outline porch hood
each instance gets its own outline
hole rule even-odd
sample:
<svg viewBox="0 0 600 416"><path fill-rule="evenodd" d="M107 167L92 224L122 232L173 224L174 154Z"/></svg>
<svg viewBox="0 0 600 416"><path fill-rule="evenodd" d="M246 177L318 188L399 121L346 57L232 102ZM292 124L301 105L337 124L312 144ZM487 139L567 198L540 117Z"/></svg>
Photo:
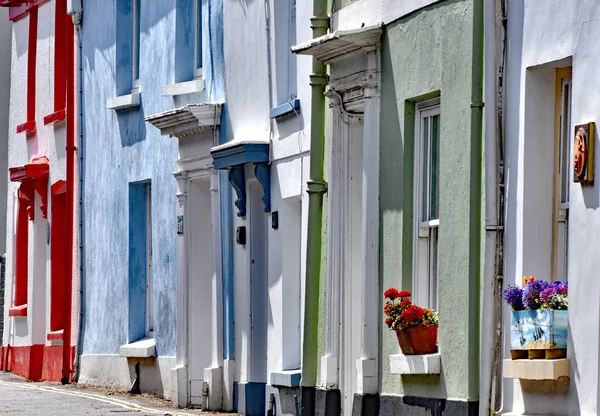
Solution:
<svg viewBox="0 0 600 416"><path fill-rule="evenodd" d="M381 36L383 32L383 24L381 24L350 30L340 30L292 47L292 52L301 55L310 55L321 61L328 63L342 56L361 50L370 50L375 48L379 45Z"/></svg>
<svg viewBox="0 0 600 416"><path fill-rule="evenodd" d="M145 120L159 129L162 135L181 137L195 133L199 128L214 127L220 126L220 122L223 104L219 103L202 103L187 105L183 107L147 116Z"/></svg>

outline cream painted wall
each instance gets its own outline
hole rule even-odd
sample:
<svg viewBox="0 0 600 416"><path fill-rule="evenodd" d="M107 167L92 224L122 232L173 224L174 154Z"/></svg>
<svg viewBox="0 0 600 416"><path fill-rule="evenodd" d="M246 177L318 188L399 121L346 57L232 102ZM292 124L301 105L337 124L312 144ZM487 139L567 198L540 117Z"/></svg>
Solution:
<svg viewBox="0 0 600 416"><path fill-rule="evenodd" d="M233 229L244 225L250 234L254 216L264 216L267 224L265 248L268 252L267 371L266 380L269 385L270 373L299 367L299 353L294 342L289 342L296 334L290 334L290 323L302 323L302 313L306 243L306 229L308 200L306 192L308 173L310 142L310 110L311 92L308 84L312 61L310 57L293 57L297 62L296 82L301 108L297 113L275 120L269 118L269 108L277 106L276 67L288 56L275 54L276 31L274 27L282 22L273 22L275 0L268 0L270 25L268 34L264 2L224 2L224 48L226 76L227 106L231 126L230 139L236 141L271 142L271 210L279 214L279 230L271 227L272 214L250 209L252 169L246 168L246 179L248 195L248 215L244 218L239 218L235 209ZM246 246L234 244L235 302L235 337L236 381L248 381L251 373L249 318L250 299L249 276L251 268L250 245L251 237L248 233ZM310 2L296 2L296 45L311 39L310 19L313 10ZM301 231L292 237L282 230L288 219L286 215L293 216ZM289 277L286 272L293 261L301 280L289 290ZM288 203L299 209L293 215L288 212ZM289 250L293 251L298 247L298 256L287 256ZM299 335L297 343L301 342L301 328L295 328ZM240 55L248 58L240 60Z"/></svg>
<svg viewBox="0 0 600 416"><path fill-rule="evenodd" d="M53 0L39 6L36 70L36 134L28 137L24 133L16 134L16 126L26 121L27 93L27 61L29 22L28 15L12 23L10 108L8 127L8 167L21 166L38 157L45 156L50 160L47 211L50 217L51 207L50 186L57 181L66 179L66 128L64 123L44 126L43 117L54 112L53 96L54 92L54 25L55 5ZM8 308L12 306L14 269L14 227L17 207L16 198L19 183L8 182L7 223L6 252L7 252L5 297L5 327L3 344L20 345L47 344L46 334L49 330L50 266L50 252L47 240L48 220L44 219L40 210L41 199L36 193L35 212L35 220L29 222L29 249L28 318L8 318ZM77 305L78 291L73 291L73 317L78 317ZM75 226L75 238L73 250L77 253L77 226ZM76 339L75 330L71 341ZM75 261L74 270L79 270ZM78 275L74 272L74 283ZM78 323L74 319L73 326Z"/></svg>
<svg viewBox="0 0 600 416"><path fill-rule="evenodd" d="M8 180L7 176L8 160L8 127L9 105L10 91L11 35L11 24L8 19L8 9L4 8L0 8L0 256L5 253L6 247L6 222L7 218L6 211L7 185Z"/></svg>
<svg viewBox="0 0 600 416"><path fill-rule="evenodd" d="M567 66L571 57L573 69L571 132L574 125L590 122L600 123L600 80L598 76L600 57L597 53L597 40L600 36L600 3L585 1L534 0L525 2L509 2L508 17L508 68L506 114L507 132L507 199L505 253L505 283L519 283L524 274L548 279L547 255L548 233L532 236L530 229L532 222L548 216L550 207L538 203L548 197L546 188L527 186L530 181L543 180L541 168L551 144L540 141L545 132L553 132L552 116L541 107L548 108L547 101L554 99L553 68ZM504 380L503 410L517 414L526 413L572 415L596 415L600 406L599 373L600 310L597 299L600 293L600 282L597 277L600 265L598 236L600 232L600 186L597 180L595 186L585 187L571 183L569 219L569 339L568 356L572 368L568 392L560 394L556 391L567 387L563 384L523 383L511 380ZM505 358L509 356L509 309L504 307ZM548 394L548 388L555 389L553 394ZM537 203L537 209L532 209L532 205ZM599 170L596 164L596 177Z"/></svg>

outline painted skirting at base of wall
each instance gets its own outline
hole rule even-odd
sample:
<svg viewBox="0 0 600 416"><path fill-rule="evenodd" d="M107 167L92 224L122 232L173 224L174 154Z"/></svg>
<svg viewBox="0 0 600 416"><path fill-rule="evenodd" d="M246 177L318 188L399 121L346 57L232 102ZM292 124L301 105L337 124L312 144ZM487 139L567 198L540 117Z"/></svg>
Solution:
<svg viewBox="0 0 600 416"><path fill-rule="evenodd" d="M266 407L265 397L266 383L256 382L239 382L234 384L237 388L237 394L235 395L237 399L237 411L240 415L251 416L261 416L265 415Z"/></svg>
<svg viewBox="0 0 600 416"><path fill-rule="evenodd" d="M402 415L427 416L433 415L438 416L479 416L479 401L466 401L408 396L378 395L379 408L379 412L370 414L378 414L381 416ZM354 399L354 410L357 406L357 402L361 400L357 394ZM364 410L368 405L362 397L363 405Z"/></svg>
<svg viewBox="0 0 600 416"><path fill-rule="evenodd" d="M9 371L26 379L32 381L60 381L62 377L63 357L63 346L48 346L41 344L28 346L2 346L0 349L0 371ZM71 345L71 356L74 356L75 347Z"/></svg>
<svg viewBox="0 0 600 416"><path fill-rule="evenodd" d="M140 388L142 392L151 394L171 400L172 391L172 370L175 366L175 357L167 357L145 358L141 359L122 357L116 354L83 354L80 358L80 372L78 383L111 388L128 391L135 379L135 364L140 361Z"/></svg>
<svg viewBox="0 0 600 416"><path fill-rule="evenodd" d="M267 410L269 407L270 394L274 394L274 400L275 414L279 416L295 416L300 413L296 412L301 408L300 403L300 387L289 387L266 385L266 402Z"/></svg>
<svg viewBox="0 0 600 416"><path fill-rule="evenodd" d="M408 396L369 394L355 394L353 401L352 416L453 416L477 416L479 412L479 401L466 401ZM339 390L328 390L317 388L314 392L314 416L339 416L341 412L341 395ZM310 388L302 388L303 392L308 391L310 396Z"/></svg>

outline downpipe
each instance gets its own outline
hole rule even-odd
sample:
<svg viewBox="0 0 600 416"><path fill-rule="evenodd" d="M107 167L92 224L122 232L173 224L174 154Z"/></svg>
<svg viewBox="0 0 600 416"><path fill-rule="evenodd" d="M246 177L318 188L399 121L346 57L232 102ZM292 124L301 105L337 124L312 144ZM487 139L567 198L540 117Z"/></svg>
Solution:
<svg viewBox="0 0 600 416"><path fill-rule="evenodd" d="M502 350L503 328L502 299L504 264L504 227L505 205L504 182L504 152L505 148L504 125L504 85L507 41L506 34L506 0L484 0L485 30L484 34L485 50L485 100L486 104L485 119L486 128L485 136L485 259L482 307L482 345L481 350L480 415L485 416L494 415L501 411L502 403Z"/></svg>

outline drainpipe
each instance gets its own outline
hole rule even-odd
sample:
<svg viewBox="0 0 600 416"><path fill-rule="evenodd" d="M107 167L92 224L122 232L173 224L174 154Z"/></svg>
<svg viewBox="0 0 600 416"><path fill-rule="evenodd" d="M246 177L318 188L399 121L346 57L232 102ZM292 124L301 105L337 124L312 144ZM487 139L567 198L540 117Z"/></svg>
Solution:
<svg viewBox="0 0 600 416"><path fill-rule="evenodd" d="M84 138L83 131L83 76L82 53L81 35L80 31L81 27L81 20L82 14L80 10L72 14L72 19L75 25L76 30L77 60L77 71L78 77L76 81L77 105L78 112L77 123L79 158L79 235L80 242L79 247L79 320L73 381L77 382L80 374L80 359L83 341L83 329L85 313L84 282L84 250L83 243L84 239L83 194L84 177L83 152L83 142Z"/></svg>
<svg viewBox="0 0 600 416"><path fill-rule="evenodd" d="M485 100L486 104L485 119L486 126L485 141L485 170L486 174L485 187L485 261L482 305L490 305L482 309L481 372L480 391L481 415L494 415L501 405L502 391L501 369L503 324L502 319L502 297L504 262L503 256L505 199L504 191L504 71L506 60L506 0L485 0L484 10L485 18Z"/></svg>
<svg viewBox="0 0 600 416"><path fill-rule="evenodd" d="M302 416L314 415L317 374L318 348L318 322L320 279L321 267L323 196L327 189L324 177L325 88L328 83L328 77L324 63L312 57L312 72L310 76L311 95L310 168L310 177L306 187L309 196L307 238L306 274L305 281L305 304L301 388ZM312 37L317 38L326 34L329 27L329 18L327 14L326 0L313 0L313 15L311 19Z"/></svg>
<svg viewBox="0 0 600 416"><path fill-rule="evenodd" d="M61 383L66 384L70 382L72 373L71 340L72 310L72 296L73 266L74 262L73 255L75 208L74 200L75 174L75 161L77 149L75 145L75 99L76 89L74 53L75 41L74 24L67 21L67 89L66 140L66 179L67 185L66 198L67 196L66 243L68 248L66 270L67 270L66 299L66 303L65 307L67 311L64 331L63 336L63 351L62 374Z"/></svg>

